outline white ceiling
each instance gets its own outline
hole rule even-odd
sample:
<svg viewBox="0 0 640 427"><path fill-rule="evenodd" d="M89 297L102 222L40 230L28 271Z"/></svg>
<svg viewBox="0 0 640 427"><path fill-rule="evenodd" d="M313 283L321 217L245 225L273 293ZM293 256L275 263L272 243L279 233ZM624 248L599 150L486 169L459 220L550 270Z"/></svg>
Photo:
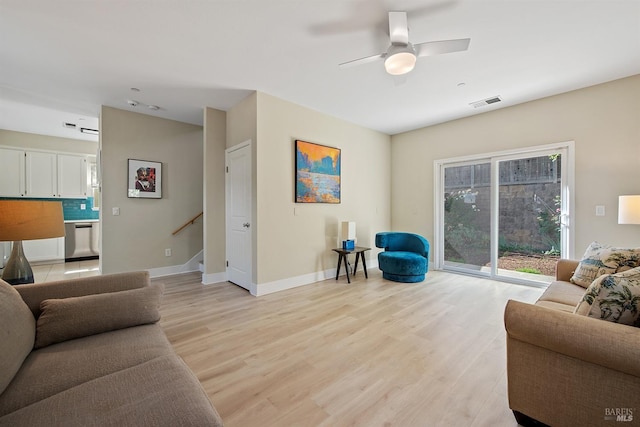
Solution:
<svg viewBox="0 0 640 427"><path fill-rule="evenodd" d="M201 125L204 106L227 110L255 89L374 130L394 134L640 73L640 0L159 0L0 0L0 128L55 135L62 130L74 133L62 127L62 121L89 122L96 125L101 104ZM386 74L381 61L341 70L339 63L385 51L388 45L387 10L407 11L412 43L471 37L469 51L422 58L403 83ZM498 95L504 102L475 110L469 103ZM125 101L132 98L142 103L133 109ZM154 112L145 107L150 104L162 107Z"/></svg>

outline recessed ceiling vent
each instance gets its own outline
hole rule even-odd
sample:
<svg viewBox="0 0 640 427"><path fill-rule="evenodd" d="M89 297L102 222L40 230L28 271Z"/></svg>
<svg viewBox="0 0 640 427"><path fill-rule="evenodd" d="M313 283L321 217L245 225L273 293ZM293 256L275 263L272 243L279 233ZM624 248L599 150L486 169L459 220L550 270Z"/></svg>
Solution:
<svg viewBox="0 0 640 427"><path fill-rule="evenodd" d="M69 122L63 122L63 127L69 129L77 130L83 133L94 135L99 135L99 131L96 129L78 126L77 124Z"/></svg>
<svg viewBox="0 0 640 427"><path fill-rule="evenodd" d="M493 97L487 98L482 100L473 102L469 104L475 108L485 107L485 106L500 102L503 100L499 96L495 96Z"/></svg>

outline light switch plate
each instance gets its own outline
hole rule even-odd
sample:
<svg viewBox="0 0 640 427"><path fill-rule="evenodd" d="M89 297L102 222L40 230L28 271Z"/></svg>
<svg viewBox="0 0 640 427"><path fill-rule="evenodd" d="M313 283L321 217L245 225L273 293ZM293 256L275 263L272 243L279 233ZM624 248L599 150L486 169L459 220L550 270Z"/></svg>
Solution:
<svg viewBox="0 0 640 427"><path fill-rule="evenodd" d="M599 206L596 206L596 213L595 211L596 216L605 216L605 206L601 205L597 205Z"/></svg>
<svg viewBox="0 0 640 427"><path fill-rule="evenodd" d="M112 210L112 214L113 216L117 216L120 215L120 211L119 207L113 207Z"/></svg>

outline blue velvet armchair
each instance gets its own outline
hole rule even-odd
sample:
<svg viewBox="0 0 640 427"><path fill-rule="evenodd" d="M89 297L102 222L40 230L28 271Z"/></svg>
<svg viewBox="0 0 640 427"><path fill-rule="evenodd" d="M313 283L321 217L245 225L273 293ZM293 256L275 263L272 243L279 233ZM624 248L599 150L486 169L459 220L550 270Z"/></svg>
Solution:
<svg viewBox="0 0 640 427"><path fill-rule="evenodd" d="M378 264L380 269L383 273L383 278L397 282L410 283L414 283L423 281L428 270L428 260L430 245L428 241L422 236L415 234L403 232L381 232L376 234L375 242L377 248L384 248L386 251L378 253Z"/></svg>

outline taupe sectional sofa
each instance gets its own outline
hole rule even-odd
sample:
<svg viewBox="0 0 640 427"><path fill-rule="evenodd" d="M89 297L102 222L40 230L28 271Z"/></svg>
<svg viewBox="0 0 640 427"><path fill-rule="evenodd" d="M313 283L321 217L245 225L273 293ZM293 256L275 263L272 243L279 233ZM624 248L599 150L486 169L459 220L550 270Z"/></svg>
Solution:
<svg viewBox="0 0 640 427"><path fill-rule="evenodd" d="M0 280L0 426L222 426L222 421L209 400L198 380L172 348L159 324L159 300L163 290L161 285L151 284L147 272L136 272L13 287Z"/></svg>
<svg viewBox="0 0 640 427"><path fill-rule="evenodd" d="M556 279L534 305L510 300L506 306L504 319L507 335L507 365L509 405L521 425L538 425L542 423L555 427L623 425L637 425L640 421L640 328L573 313L585 294L586 288L570 282L579 261L561 260L557 264Z"/></svg>

